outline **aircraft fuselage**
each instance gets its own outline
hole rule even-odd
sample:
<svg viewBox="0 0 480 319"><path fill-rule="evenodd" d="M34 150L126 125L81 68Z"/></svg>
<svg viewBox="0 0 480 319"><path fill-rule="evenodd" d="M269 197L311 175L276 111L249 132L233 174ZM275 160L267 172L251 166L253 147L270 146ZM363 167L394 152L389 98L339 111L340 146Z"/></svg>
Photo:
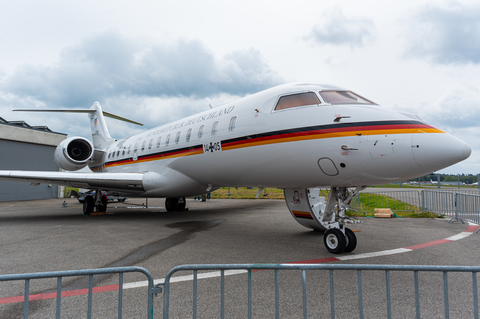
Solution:
<svg viewBox="0 0 480 319"><path fill-rule="evenodd" d="M198 195L222 187L276 187L280 188L347 187L382 184L406 180L446 167L466 158L470 153L469 146L451 135L424 123L415 115L402 113L387 109L373 103L345 104L328 103L319 92L343 91L339 88L314 84L298 84L279 86L148 131L117 141L106 148L101 162L94 162L90 166L94 171L115 172L156 172L165 177L165 185L157 181L159 187L150 186L142 196L163 197L178 197ZM304 93L316 94L319 103L296 106L279 109L278 104L282 97L300 95Z"/></svg>

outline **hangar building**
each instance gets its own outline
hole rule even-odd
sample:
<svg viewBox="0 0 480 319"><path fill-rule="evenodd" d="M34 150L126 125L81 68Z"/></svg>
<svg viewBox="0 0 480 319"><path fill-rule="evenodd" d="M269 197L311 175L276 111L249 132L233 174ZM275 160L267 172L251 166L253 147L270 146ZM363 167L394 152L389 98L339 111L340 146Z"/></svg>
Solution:
<svg viewBox="0 0 480 319"><path fill-rule="evenodd" d="M67 137L67 134L53 132L45 126L31 126L23 121L7 121L0 117L0 147L1 151L0 160L0 170L27 170L50 171L59 171L59 167L55 163L53 159L55 149L58 144ZM20 182L0 181L0 201L8 201L25 200L42 199L63 197L58 193L63 193L63 187L42 184L34 187L27 182Z"/></svg>

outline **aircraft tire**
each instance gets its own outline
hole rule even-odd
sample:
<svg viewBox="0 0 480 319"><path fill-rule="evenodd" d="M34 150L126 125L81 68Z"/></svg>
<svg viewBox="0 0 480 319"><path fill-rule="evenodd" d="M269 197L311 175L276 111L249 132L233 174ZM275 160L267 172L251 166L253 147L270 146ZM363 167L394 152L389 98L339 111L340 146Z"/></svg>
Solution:
<svg viewBox="0 0 480 319"><path fill-rule="evenodd" d="M324 234L324 244L327 250L331 253L335 254L339 254L343 252L345 250L346 246L346 237L341 230L337 229L328 229Z"/></svg>
<svg viewBox="0 0 480 319"><path fill-rule="evenodd" d="M351 252L356 248L357 242L356 236L354 232L350 229L349 228L345 228L345 235L347 243L344 252Z"/></svg>
<svg viewBox="0 0 480 319"><path fill-rule="evenodd" d="M185 197L181 197L183 198L177 198L177 210L180 211L181 211L185 210L186 206L186 201Z"/></svg>
<svg viewBox="0 0 480 319"><path fill-rule="evenodd" d="M101 204L97 206L97 212L106 212L107 208L107 206L108 200L106 196L102 196L101 200Z"/></svg>
<svg viewBox="0 0 480 319"><path fill-rule="evenodd" d="M166 198L165 203L165 207L167 211L167 212L176 211L178 210L178 198Z"/></svg>
<svg viewBox="0 0 480 319"><path fill-rule="evenodd" d="M93 212L95 204L94 206L94 200L92 196L86 196L84 201L83 204L83 215L89 215Z"/></svg>
<svg viewBox="0 0 480 319"><path fill-rule="evenodd" d="M186 202L185 197L180 197L182 198L166 198L165 205L165 207L168 212L173 211L181 211L185 210L186 206Z"/></svg>

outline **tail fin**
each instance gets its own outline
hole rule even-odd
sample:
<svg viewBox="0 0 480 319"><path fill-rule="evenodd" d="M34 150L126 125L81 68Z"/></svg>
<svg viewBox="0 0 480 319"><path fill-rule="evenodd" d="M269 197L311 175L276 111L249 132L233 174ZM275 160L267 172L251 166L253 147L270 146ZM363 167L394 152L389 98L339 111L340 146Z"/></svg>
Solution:
<svg viewBox="0 0 480 319"><path fill-rule="evenodd" d="M101 149L105 148L108 144L114 141L114 140L110 135L105 121L104 116L127 122L134 124L144 126L141 123L119 116L113 114L108 112L103 111L101 106L99 102L95 102L89 109L16 109L12 111L46 112L56 112L79 113L88 113L90 120L93 144L95 149Z"/></svg>
<svg viewBox="0 0 480 319"><path fill-rule="evenodd" d="M89 112L88 117L89 115L91 128L92 138L93 144L95 149L102 149L115 140L110 136L103 114L101 106L99 102L94 102L90 109L95 112Z"/></svg>

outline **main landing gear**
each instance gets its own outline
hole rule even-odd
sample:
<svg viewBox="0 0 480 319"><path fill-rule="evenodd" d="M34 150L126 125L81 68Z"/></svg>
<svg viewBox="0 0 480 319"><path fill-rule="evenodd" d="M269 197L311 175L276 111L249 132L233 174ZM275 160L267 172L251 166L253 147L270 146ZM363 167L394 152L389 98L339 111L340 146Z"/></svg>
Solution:
<svg viewBox="0 0 480 319"><path fill-rule="evenodd" d="M291 213L295 220L305 227L320 231L324 231L324 244L326 248L330 253L339 254L343 252L351 252L357 247L357 239L354 233L351 229L345 227L346 224L351 224L360 223L361 221L354 218L347 217L345 213L351 200L364 188L358 188L351 190L345 187L332 187L326 205L325 202L325 197L320 197L318 188L296 189L284 189L285 199Z"/></svg>
<svg viewBox="0 0 480 319"><path fill-rule="evenodd" d="M185 197L181 197L179 198L166 198L165 203L165 207L167 211L167 212L176 211L184 211L186 208L186 202Z"/></svg>
<svg viewBox="0 0 480 319"><path fill-rule="evenodd" d="M102 194L101 190L96 190L94 196L90 195L86 196L85 199L83 203L83 215L90 215L95 209L96 211L97 212L106 212L108 200L106 196Z"/></svg>

